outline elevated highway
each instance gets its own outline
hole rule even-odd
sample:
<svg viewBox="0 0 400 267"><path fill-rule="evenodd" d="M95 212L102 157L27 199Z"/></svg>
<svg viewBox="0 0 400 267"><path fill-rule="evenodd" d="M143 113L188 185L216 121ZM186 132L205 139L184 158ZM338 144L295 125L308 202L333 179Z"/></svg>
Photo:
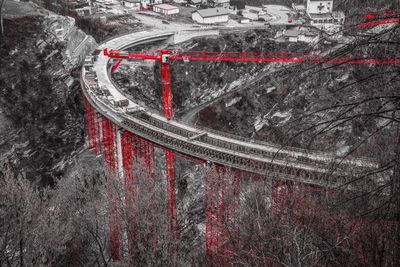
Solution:
<svg viewBox="0 0 400 267"><path fill-rule="evenodd" d="M109 59L100 53L92 64L87 64L83 70L81 81L84 95L97 112L110 120L118 126L119 131L125 130L148 140L162 147L206 161L223 165L269 177L273 179L298 181L304 183L328 186L334 186L344 181L347 177L377 168L378 164L370 160L357 158L350 158L342 159L328 153L317 151L309 151L297 148L280 146L264 142L260 142L208 129L193 127L172 119L168 120L163 116L143 106L139 105L123 94L111 79L109 67ZM118 50L156 41L181 42L196 36L218 34L218 30L200 31L187 30L179 32L171 32L151 31L134 33L115 38L102 44L101 48L114 49Z"/></svg>
<svg viewBox="0 0 400 267"><path fill-rule="evenodd" d="M342 159L325 152L311 151L290 147L283 147L270 143L251 140L227 133L218 132L211 129L194 127L173 119L169 119L135 102L134 98L126 96L111 80L110 59L101 52L96 55L87 57L81 76L81 83L85 99L85 118L87 123L88 143L98 154L103 153L105 164L112 175L108 178L107 187L110 204L109 214L110 244L111 256L114 261L120 261L123 256L122 220L119 209L118 203L125 203L128 213L126 232L130 257L134 263L136 237L135 218L140 215L135 213L139 177L133 171L141 161L145 163L139 166L148 174L149 183L155 184L154 171L154 146L160 146L165 152L167 189L168 215L169 221L168 230L175 241L179 238L179 227L177 217L176 200L175 155L179 154L206 165L204 184L205 197L204 206L206 221L205 233L206 253L210 266L227 266L212 264L218 261L211 256L226 251L226 226L229 222L229 214L238 209L240 186L241 172L250 172L264 177L270 181L277 181L273 190L280 190L281 183L292 184L308 184L325 187L333 187L345 183L355 175L361 175L379 167L377 163L367 159L353 158ZM105 48L118 50L148 43L161 42L181 42L200 35L218 34L218 30L169 32L155 31L134 33L112 39L102 44L100 48ZM124 200L114 191L112 179L124 178ZM177 248L173 247L170 255L173 259L177 254ZM221 178L220 173L231 172L230 177ZM272 192L269 199L274 203L274 196ZM146 194L152 194L151 190L146 189ZM224 198L231 195L232 199Z"/></svg>

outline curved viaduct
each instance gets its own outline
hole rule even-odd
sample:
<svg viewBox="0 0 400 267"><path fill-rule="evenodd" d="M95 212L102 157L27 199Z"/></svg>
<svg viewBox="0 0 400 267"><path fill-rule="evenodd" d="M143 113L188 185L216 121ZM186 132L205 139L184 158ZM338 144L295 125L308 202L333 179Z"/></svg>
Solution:
<svg viewBox="0 0 400 267"><path fill-rule="evenodd" d="M255 141L225 133L187 125L173 119L169 120L163 116L136 103L129 97L125 96L112 80L110 70L110 60L101 51L98 55L87 57L81 76L81 83L85 99L85 114L89 143L89 147L94 148L97 153L103 153L108 170L132 180L129 170L137 157L141 157L146 163L149 169L154 168L154 145L164 148L167 154L180 154L205 163L210 162L226 168L254 173L275 180L297 182L328 187L340 184L348 176L370 170L378 167L375 162L358 158L340 159L328 153L281 146L268 143ZM115 38L102 44L101 48L114 49L118 50L157 41L178 42L184 41L199 35L219 34L217 30L207 31L187 31L178 32L166 32L154 31L134 33ZM171 218L171 232L176 231L176 212L175 185L173 168L167 164L166 171L170 183L169 194L169 214ZM221 236L213 223L209 221L206 225L206 250L214 250L213 246L221 242ZM111 235L113 259L118 259L120 255L120 235L116 229ZM206 218L218 216L218 211L206 208ZM116 214L112 213L109 222L117 225ZM140 154L135 149L135 143L140 144Z"/></svg>

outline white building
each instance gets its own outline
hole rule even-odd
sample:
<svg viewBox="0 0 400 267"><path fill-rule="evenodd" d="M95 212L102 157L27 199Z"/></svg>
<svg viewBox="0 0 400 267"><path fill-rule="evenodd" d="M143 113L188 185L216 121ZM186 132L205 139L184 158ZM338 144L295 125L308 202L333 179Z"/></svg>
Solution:
<svg viewBox="0 0 400 267"><path fill-rule="evenodd" d="M161 0L141 0L141 4L142 8L149 8L147 7L152 6L158 4L162 4L163 1Z"/></svg>
<svg viewBox="0 0 400 267"><path fill-rule="evenodd" d="M246 18L250 19L254 21L258 20L261 18L265 20L266 20L267 14L261 7L251 6L245 5L245 9L243 10L242 11L242 16Z"/></svg>
<svg viewBox="0 0 400 267"><path fill-rule="evenodd" d="M298 29L289 29L283 34L285 35L283 35L286 40L290 42L297 42L299 38L300 33Z"/></svg>
<svg viewBox="0 0 400 267"><path fill-rule="evenodd" d="M192 19L196 22L202 24L211 24L224 23L228 22L229 18L229 13L231 12L227 9L223 8L211 8L209 9L201 9L196 11L192 13Z"/></svg>
<svg viewBox="0 0 400 267"><path fill-rule="evenodd" d="M310 43L314 44L318 42L320 38L321 32L320 30L315 28L306 26L307 27L298 26L300 27L293 27L289 29L279 31L276 33L275 40L277 42L285 42L283 43L292 42L301 42Z"/></svg>
<svg viewBox="0 0 400 267"><path fill-rule="evenodd" d="M306 12L306 6L304 5L300 5L293 3L292 5L292 9L297 12L304 12L302 13Z"/></svg>
<svg viewBox="0 0 400 267"><path fill-rule="evenodd" d="M199 7L203 4L204 4L203 0L188 0L188 3L193 6Z"/></svg>
<svg viewBox="0 0 400 267"><path fill-rule="evenodd" d="M141 4L140 0L123 0L122 2L121 0L121 5L134 10L139 10L141 6Z"/></svg>
<svg viewBox="0 0 400 267"><path fill-rule="evenodd" d="M344 24L345 16L343 12L333 11L333 0L307 0L307 14L310 19L311 25L321 29L330 30L328 29L336 30L339 26Z"/></svg>
<svg viewBox="0 0 400 267"><path fill-rule="evenodd" d="M93 10L91 6L88 6L84 7L75 9L76 13L80 16L89 16L93 14Z"/></svg>
<svg viewBox="0 0 400 267"><path fill-rule="evenodd" d="M209 5L212 7L220 7L224 8L229 9L230 5L230 0L209 0Z"/></svg>
<svg viewBox="0 0 400 267"><path fill-rule="evenodd" d="M172 2L176 3L177 4L185 4L188 2L185 0L173 0Z"/></svg>
<svg viewBox="0 0 400 267"><path fill-rule="evenodd" d="M242 16L245 18L255 21L259 19L259 11L250 9L251 10L247 10L247 9L242 11Z"/></svg>
<svg viewBox="0 0 400 267"><path fill-rule="evenodd" d="M174 15L179 13L179 8L175 6L168 4L158 4L153 6L153 11L157 13L160 13L166 16Z"/></svg>
<svg viewBox="0 0 400 267"><path fill-rule="evenodd" d="M298 37L298 41L303 42L315 44L318 43L319 39L318 33L308 32L301 32Z"/></svg>

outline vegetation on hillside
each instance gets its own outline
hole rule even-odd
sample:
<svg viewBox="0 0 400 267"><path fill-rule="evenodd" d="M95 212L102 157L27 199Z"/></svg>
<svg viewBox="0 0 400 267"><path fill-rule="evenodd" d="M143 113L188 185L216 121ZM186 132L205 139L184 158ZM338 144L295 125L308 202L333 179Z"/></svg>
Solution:
<svg viewBox="0 0 400 267"><path fill-rule="evenodd" d="M374 157L380 166L373 172L349 174L340 183L327 188L274 180L269 173L263 178L243 172L240 182L240 193L229 191L237 181L230 171L216 173L211 163L205 166L205 178L196 189L208 192L202 202L180 204L190 206L190 212L202 214L194 222L178 212L179 240L170 234L164 171L148 172L145 164L139 161L130 173L136 180L132 185L106 172L86 170L77 166L72 175L54 180L52 187L36 186L29 181L51 171L51 164L82 145L82 108L78 88L68 92L64 83L48 73L61 61L62 44L39 44L37 38L42 39L41 20L36 17L5 21L6 32L0 42L0 106L30 144L38 150L25 159L36 172L28 173L11 161L0 167L0 266L114 266L116 235L125 245L119 266L226 266L230 264L240 266L400 266L400 86L400 70L398 66L359 66L293 65L253 86L253 94L236 95L242 98L229 107L221 106L207 114L207 122L236 133L253 127L253 121L246 121L256 113L264 114L267 122L257 135L267 141L313 148L328 148L337 141L350 148L340 155L344 159L353 155ZM195 63L198 65L173 65L175 107L184 108L184 99L197 96L188 90L191 81L199 91L227 84L249 71L261 71L257 66L242 64L211 64ZM376 33L360 34L355 42L336 51L334 56L368 54L372 57L398 57L400 42L400 25ZM247 51L279 50L283 47L269 40L269 36L256 31L243 34L232 34L214 40L198 39L197 49L220 51L226 50ZM207 255L204 249L205 224L216 226L218 233ZM371 8L395 8L394 1L368 1ZM364 1L343 1L344 8L356 13L356 4L367 7ZM189 186L185 177L178 177L178 199ZM294 43L286 49L293 51L306 51L309 47ZM291 110L293 117L286 121L275 118ZM84 27L101 27L95 22L82 22ZM226 214L215 220L209 211ZM228 117L230 121L238 120L234 125L221 125ZM268 117L268 112L275 104L274 117ZM222 183L224 194L217 190ZM327 182L335 177L326 175ZM116 227L123 235L115 234Z"/></svg>
<svg viewBox="0 0 400 267"><path fill-rule="evenodd" d="M32 152L13 161L16 172L21 172L20 168L24 169L28 179L45 184L52 183L54 176L60 175L52 170L55 164L80 146L83 140L83 123L81 103L78 86L68 87L64 79L70 75L63 67L63 53L65 49L62 43L50 41L51 39L43 29L43 22L41 18L24 18L12 20L5 20L5 27L13 30L6 31L0 44L0 76L0 103L2 111L13 123L14 129L21 129L16 135L19 143L27 143ZM58 75L53 74L58 70Z"/></svg>

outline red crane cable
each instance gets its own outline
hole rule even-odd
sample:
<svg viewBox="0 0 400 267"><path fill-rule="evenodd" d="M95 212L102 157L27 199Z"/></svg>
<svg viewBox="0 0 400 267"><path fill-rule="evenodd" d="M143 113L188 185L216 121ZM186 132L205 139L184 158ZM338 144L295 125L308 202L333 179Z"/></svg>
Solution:
<svg viewBox="0 0 400 267"><path fill-rule="evenodd" d="M310 54L294 52L219 52L197 51L184 51L160 50L145 52L140 52L128 53L115 50L108 51L105 49L105 55L111 58L126 59L153 60L162 61L163 55L168 55L168 60L181 61L208 61L231 62L245 62L268 63L276 62L281 63L303 63L326 64L330 64L334 65L341 64L362 65L363 64L367 65L376 64L389 65L400 64L400 57L394 58L372 58L365 56L348 56L332 57L315 54Z"/></svg>

